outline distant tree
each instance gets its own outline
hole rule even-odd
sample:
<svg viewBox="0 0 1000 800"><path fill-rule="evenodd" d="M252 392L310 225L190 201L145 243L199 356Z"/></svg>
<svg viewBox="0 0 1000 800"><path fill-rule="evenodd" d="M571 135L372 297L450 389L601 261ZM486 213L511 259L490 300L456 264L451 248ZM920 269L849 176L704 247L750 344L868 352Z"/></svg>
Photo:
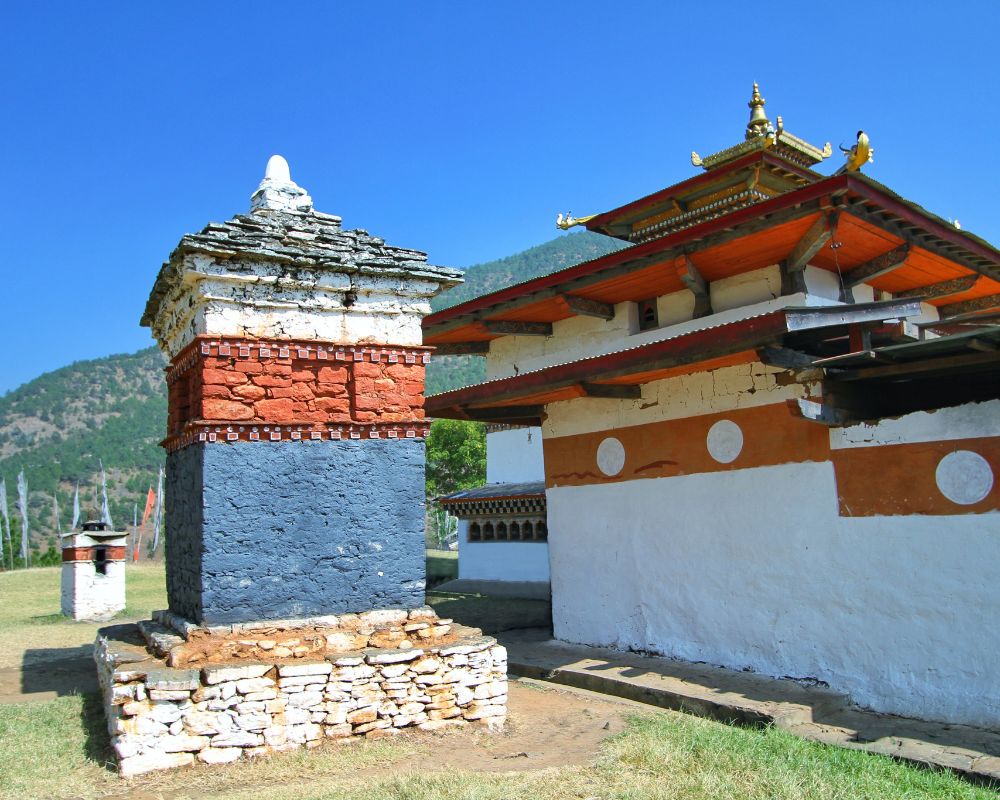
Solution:
<svg viewBox="0 0 1000 800"><path fill-rule="evenodd" d="M486 438L484 426L480 423L443 419L433 421L427 441L426 491L429 498L482 485L486 478Z"/></svg>

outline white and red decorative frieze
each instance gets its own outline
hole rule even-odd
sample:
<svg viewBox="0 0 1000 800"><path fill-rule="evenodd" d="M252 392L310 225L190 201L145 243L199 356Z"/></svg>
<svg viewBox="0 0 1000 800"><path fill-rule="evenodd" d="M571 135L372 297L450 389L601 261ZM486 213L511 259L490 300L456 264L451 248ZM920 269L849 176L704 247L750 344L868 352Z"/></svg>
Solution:
<svg viewBox="0 0 1000 800"><path fill-rule="evenodd" d="M431 350L421 347L343 344L332 342L205 336L196 339L180 353L166 372L169 391L168 434L163 444L169 452L196 442L241 441L307 441L356 438L423 438L429 425L424 420L424 376Z"/></svg>

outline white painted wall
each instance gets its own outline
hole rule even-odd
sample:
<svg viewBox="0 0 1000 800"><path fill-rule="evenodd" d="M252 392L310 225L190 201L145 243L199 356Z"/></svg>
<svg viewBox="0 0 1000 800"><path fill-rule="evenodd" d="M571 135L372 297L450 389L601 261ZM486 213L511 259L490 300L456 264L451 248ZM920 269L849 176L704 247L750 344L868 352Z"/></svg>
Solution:
<svg viewBox="0 0 1000 800"><path fill-rule="evenodd" d="M468 542L468 520L459 520L458 532L459 550L459 579L523 582L549 582L549 560L548 547L545 542Z"/></svg>
<svg viewBox="0 0 1000 800"><path fill-rule="evenodd" d="M537 427L529 427L497 431L487 434L487 465L486 480L487 484L498 483L517 483L544 480L544 470L541 429Z"/></svg>
<svg viewBox="0 0 1000 800"><path fill-rule="evenodd" d="M831 449L940 441L1000 436L1000 399L979 403L970 403L955 407L926 412L916 412L898 418L881 420L877 424L863 423L843 428L831 428L830 433Z"/></svg>
<svg viewBox="0 0 1000 800"><path fill-rule="evenodd" d="M205 334L370 343L416 346L422 343L421 319L430 312L430 300L440 289L440 283L418 276L406 277L295 268L273 262L245 259L238 262L243 272L236 272L231 262L190 253L175 267L178 277L163 301L151 330L169 357L173 357L196 336ZM354 289L358 300L350 307L343 306L344 291Z"/></svg>
<svg viewBox="0 0 1000 800"><path fill-rule="evenodd" d="M832 463L806 463L591 486L547 490L554 626L557 638L583 643L644 650L778 676L816 677L860 704L891 713L994 727L1000 724L1000 694L996 693L1000 640L993 622L1000 614L997 567L1000 562L1000 513L945 516L839 517ZM833 434L840 446L871 446L883 441L923 441L954 425L961 431L996 428L1000 400L973 408L942 410Z"/></svg>
<svg viewBox="0 0 1000 800"><path fill-rule="evenodd" d="M581 398L546 405L546 417L542 428L545 438L606 430L621 427L684 418L699 414L728 411L783 402L787 399L804 398L810 393L812 385L778 386L774 376L783 371L757 362L679 376L642 385L641 399L623 400L596 398Z"/></svg>
<svg viewBox="0 0 1000 800"><path fill-rule="evenodd" d="M62 566L61 587L61 610L63 614L77 620L107 621L125 608L125 563L120 561L108 562L106 568L106 574L99 574L93 562L64 562Z"/></svg>

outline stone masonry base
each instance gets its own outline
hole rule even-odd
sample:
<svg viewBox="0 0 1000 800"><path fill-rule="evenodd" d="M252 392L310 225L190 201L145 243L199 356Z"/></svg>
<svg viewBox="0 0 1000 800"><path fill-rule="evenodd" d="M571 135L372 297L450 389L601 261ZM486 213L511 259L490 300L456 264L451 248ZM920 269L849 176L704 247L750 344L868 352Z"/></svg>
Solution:
<svg viewBox="0 0 1000 800"><path fill-rule="evenodd" d="M160 624L151 621L101 628L95 644L95 657L111 738L121 775L128 776L196 763L227 763L272 752L319 745L326 738L393 735L408 727L430 730L479 722L494 730L502 727L506 714L507 686L507 650L477 629L447 624L426 607L409 611L376 611L350 616L348 628L395 642L395 646L336 651L330 646L288 647L294 636L317 643L326 628L331 646L345 642L344 631L335 618L291 621L222 632L182 626L181 636L166 627L171 615L157 614ZM429 626L438 628L439 636L421 638L415 635ZM217 638L220 646L212 650L208 636Z"/></svg>

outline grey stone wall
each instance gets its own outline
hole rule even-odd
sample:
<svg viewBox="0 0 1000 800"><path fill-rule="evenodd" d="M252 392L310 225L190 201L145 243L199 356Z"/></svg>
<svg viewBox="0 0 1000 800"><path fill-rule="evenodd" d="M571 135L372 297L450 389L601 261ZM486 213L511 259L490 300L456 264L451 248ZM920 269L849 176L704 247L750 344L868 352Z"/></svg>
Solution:
<svg viewBox="0 0 1000 800"><path fill-rule="evenodd" d="M380 608L410 608L423 605L425 572L423 522L424 490L424 444L422 440L369 440L194 444L169 456L168 469L168 500L173 507L168 522L168 589L170 610L201 624L222 624L354 612Z"/></svg>
<svg viewBox="0 0 1000 800"><path fill-rule="evenodd" d="M190 620L201 619L202 522L203 518L202 487L203 483L203 445L195 445L167 454L165 489L166 496L165 513L166 538L165 543L167 588L169 608L175 613Z"/></svg>

